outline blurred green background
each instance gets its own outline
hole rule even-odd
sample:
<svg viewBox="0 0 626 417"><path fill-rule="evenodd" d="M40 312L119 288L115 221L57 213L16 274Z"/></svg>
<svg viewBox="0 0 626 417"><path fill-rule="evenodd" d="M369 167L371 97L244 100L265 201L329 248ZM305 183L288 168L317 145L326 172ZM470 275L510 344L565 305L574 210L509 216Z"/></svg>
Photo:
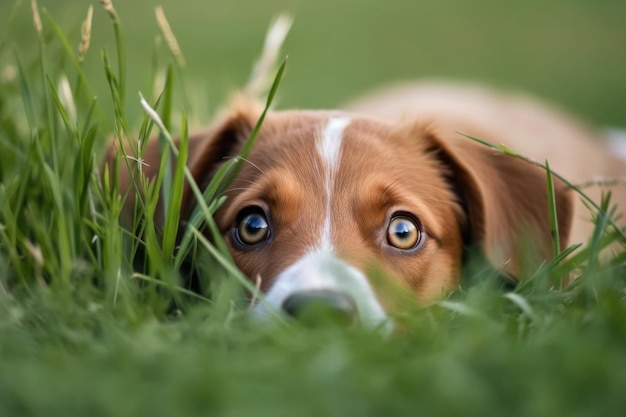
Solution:
<svg viewBox="0 0 626 417"><path fill-rule="evenodd" d="M223 297L214 305L199 305L180 319L155 321L150 292L116 298L90 285L78 286L85 274L108 277L96 263L77 262L57 244L58 229L69 236L93 233L92 221L103 227L104 259L122 260L110 252L122 252L116 233L117 220L106 226L113 208L84 217L78 207L84 178L73 178L76 166L71 153L86 143L68 142L70 135L53 136L61 121L44 115L41 94L35 94L37 118L14 128L13 118L25 118L29 105L18 100L25 90L45 87L35 58L39 52L29 1L23 0L14 20L8 25L13 0L0 0L0 77L7 77L18 55L27 71L27 83L0 83L1 156L0 215L16 218L18 237L31 238L52 256L46 262L71 265L72 280L54 276L61 286L35 288L23 302L14 302L1 291L0 318L0 416L255 416L381 416L385 415L492 416L623 416L626 375L623 255L614 258L606 268L598 269L594 243L588 267L582 267L581 290L549 290L550 283L542 273L515 297L504 296L488 282L404 318L407 334L385 341L375 335L320 329L319 333L289 325L272 330L230 321L230 299ZM261 47L270 19L285 10L296 18L284 50L291 58L279 94L280 107L333 107L380 84L413 79L446 78L467 80L536 93L599 125L626 126L626 0L534 0L506 2L492 0L388 1L267 1L113 0L121 18L128 60L127 109L135 130L142 114L136 91L151 92L154 40L158 32L153 9L161 3L188 61L183 78L176 79L175 92L180 95L181 81L192 99L193 123L207 122L226 94L244 84ZM113 112L100 54L104 47L115 62L115 40L111 22L96 0L39 0L78 47L80 25L90 4L95 5L93 40L85 64L88 79L106 110ZM66 68L75 89L76 75L44 15L47 65L54 84L57 68ZM45 146L64 151L58 176L46 167L56 166ZM12 272L3 257L0 261L0 279ZM103 140L111 134L98 122L92 121ZM88 186L97 194L94 178ZM580 262L569 259L567 269Z"/></svg>
<svg viewBox="0 0 626 417"><path fill-rule="evenodd" d="M159 32L154 16L154 6L162 5L186 57L185 86L197 105L193 120L208 121L210 111L222 102L225 94L244 84L254 60L260 52L266 28L273 17L285 10L296 19L283 51L289 55L288 71L280 90L280 107L334 107L354 96L385 83L403 80L438 78L475 81L533 93L556 103L578 115L600 125L626 126L626 0L528 0L524 1L468 0L419 1L415 0L314 0L232 0L224 1L172 0L113 0L121 18L128 56L128 96L135 104L128 107L132 118L141 114L134 92L148 90L154 39ZM94 35L85 66L99 96L108 97L100 53L105 45L113 56L114 38L108 17L97 1L38 0L65 30L74 34L74 45L78 44L80 25L89 4L94 4ZM29 1L24 1L11 28L21 54L36 47ZM0 21L4 32L12 0L0 2Z"/></svg>

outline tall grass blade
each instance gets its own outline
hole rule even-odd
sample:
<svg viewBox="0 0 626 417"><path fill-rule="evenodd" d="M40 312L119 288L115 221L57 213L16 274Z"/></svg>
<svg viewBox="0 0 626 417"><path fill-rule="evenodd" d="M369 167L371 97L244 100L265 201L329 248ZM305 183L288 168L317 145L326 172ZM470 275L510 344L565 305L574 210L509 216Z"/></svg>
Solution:
<svg viewBox="0 0 626 417"><path fill-rule="evenodd" d="M183 114L182 121L182 127L177 158L175 162L175 169L174 176L170 190L170 195L164 196L168 201L169 210L166 213L163 234L163 252L166 259L172 259L177 238L180 224L181 206L185 181L185 168L187 164L188 152L188 144L189 140L188 136L187 119ZM165 150L169 155L169 150Z"/></svg>
<svg viewBox="0 0 626 417"><path fill-rule="evenodd" d="M549 218L553 252L553 257L558 257L561 250L559 230L557 214L554 184L552 174L548 161L546 159L545 164L548 199Z"/></svg>
<svg viewBox="0 0 626 417"><path fill-rule="evenodd" d="M502 145L497 145L473 136L458 132L462 135L472 140L485 146L498 151L514 158L522 160L545 170L546 169L545 165L538 162L528 157L515 152ZM562 181L575 192L582 197L585 202L595 209L599 216L600 215L606 214L598 204L578 187L574 184L556 172L552 171L552 175ZM609 218L608 222L614 229L623 241L626 241L626 232L619 227L613 220Z"/></svg>
<svg viewBox="0 0 626 417"><path fill-rule="evenodd" d="M172 160L168 142L162 130L159 133L159 149L160 153L164 158L164 163L159 167L163 175L163 181L161 187L161 195L163 207L163 212L166 219L170 214L170 201L172 190ZM165 87L162 96L162 109L160 115L165 130L171 131L171 119L173 95L173 76L171 67L169 67L167 73ZM179 155L177 159L176 163L186 164L186 159L178 161Z"/></svg>

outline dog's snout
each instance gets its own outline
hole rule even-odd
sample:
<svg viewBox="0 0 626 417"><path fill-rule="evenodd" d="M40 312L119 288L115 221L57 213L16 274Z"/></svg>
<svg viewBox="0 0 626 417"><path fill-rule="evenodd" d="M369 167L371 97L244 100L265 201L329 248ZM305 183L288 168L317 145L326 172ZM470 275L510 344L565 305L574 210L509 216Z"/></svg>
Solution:
<svg viewBox="0 0 626 417"><path fill-rule="evenodd" d="M287 297L282 304L283 311L290 316L305 324L314 325L328 321L339 324L346 325L351 325L357 320L358 310L354 299L348 294L342 292L331 290L307 290L294 293Z"/></svg>

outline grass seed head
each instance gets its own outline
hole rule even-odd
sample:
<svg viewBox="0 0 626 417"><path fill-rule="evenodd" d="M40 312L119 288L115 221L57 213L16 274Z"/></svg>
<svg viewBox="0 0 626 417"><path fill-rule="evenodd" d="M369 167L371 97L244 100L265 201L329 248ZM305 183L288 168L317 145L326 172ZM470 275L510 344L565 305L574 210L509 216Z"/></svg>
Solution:
<svg viewBox="0 0 626 417"><path fill-rule="evenodd" d="M116 11L113 5L111 0L100 0L100 2L104 9L114 21L118 21L118 16Z"/></svg>
<svg viewBox="0 0 626 417"><path fill-rule="evenodd" d="M162 32L168 47L178 63L179 67L183 68L187 65L181 49L175 36L171 28L163 10L162 6L155 7L155 12L156 18L158 25Z"/></svg>
<svg viewBox="0 0 626 417"><path fill-rule="evenodd" d="M87 14L86 18L82 24L81 29L81 42L78 49L79 53L79 62L83 62L90 45L92 25L93 7L94 6L90 5Z"/></svg>
<svg viewBox="0 0 626 417"><path fill-rule="evenodd" d="M38 4L36 0L31 0L31 5L33 14L33 18L34 26L40 38L42 36L43 30L42 22L40 17Z"/></svg>

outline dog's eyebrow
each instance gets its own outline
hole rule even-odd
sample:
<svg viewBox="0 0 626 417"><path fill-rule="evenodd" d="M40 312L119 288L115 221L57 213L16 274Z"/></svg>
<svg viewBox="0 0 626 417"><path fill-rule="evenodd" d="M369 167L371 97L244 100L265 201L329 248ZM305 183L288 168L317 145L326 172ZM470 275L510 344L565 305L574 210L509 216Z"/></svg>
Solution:
<svg viewBox="0 0 626 417"><path fill-rule="evenodd" d="M387 215L391 215L392 210L413 214L422 225L429 236L437 242L441 242L440 236L442 231L442 225L423 199L415 196L409 190L405 190L401 185L385 183L372 183L363 188L368 192L363 192L357 197L356 204L357 211L362 213L370 210L374 208L383 212Z"/></svg>
<svg viewBox="0 0 626 417"><path fill-rule="evenodd" d="M301 206L303 199L303 188L299 181L288 172L269 170L261 177L251 181L242 179L237 179L234 185L229 191L242 191L232 196L232 202L228 213L225 217L226 222L230 223L234 221L238 211L242 208L253 204L266 205L270 208L276 208L287 207L296 208ZM237 186L237 181L245 181L247 186L241 187Z"/></svg>

